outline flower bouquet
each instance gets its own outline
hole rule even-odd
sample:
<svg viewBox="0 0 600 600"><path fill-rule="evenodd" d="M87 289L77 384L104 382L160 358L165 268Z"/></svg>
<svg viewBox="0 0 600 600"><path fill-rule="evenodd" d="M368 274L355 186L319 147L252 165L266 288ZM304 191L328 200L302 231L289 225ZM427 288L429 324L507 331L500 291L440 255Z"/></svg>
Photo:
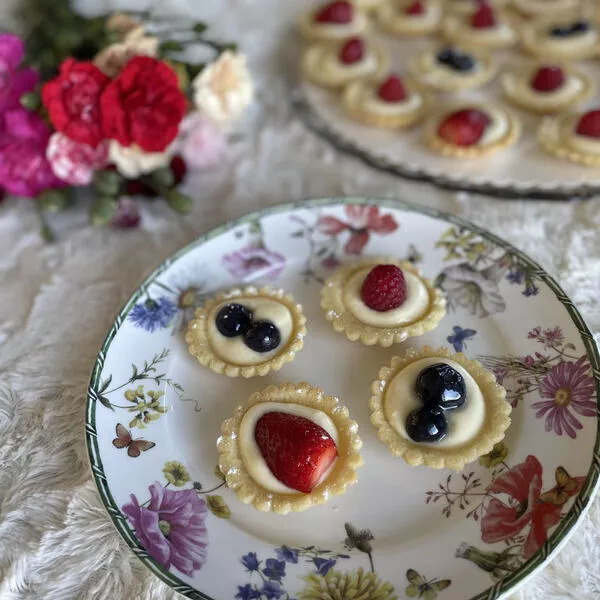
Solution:
<svg viewBox="0 0 600 600"><path fill-rule="evenodd" d="M253 87L244 56L236 52L235 47L206 38L206 24L198 22L182 26L180 21L154 18L151 13L117 13L109 17L84 18L71 11L68 0L47 4L35 0L26 0L23 12L51 10L46 22L41 14L33 26L24 26L24 38L10 33L0 33L0 193L36 198L46 237L52 237L44 219L44 211L62 209L87 194L73 192L84 187L91 191L90 215L92 223L128 227L139 224L138 198L162 196L171 208L183 214L191 209L192 199L178 189L188 169L201 170L217 166L225 156L227 133L252 101ZM187 48L198 44L211 52L211 60L197 64L185 59ZM51 23L52 36L43 23Z"/></svg>

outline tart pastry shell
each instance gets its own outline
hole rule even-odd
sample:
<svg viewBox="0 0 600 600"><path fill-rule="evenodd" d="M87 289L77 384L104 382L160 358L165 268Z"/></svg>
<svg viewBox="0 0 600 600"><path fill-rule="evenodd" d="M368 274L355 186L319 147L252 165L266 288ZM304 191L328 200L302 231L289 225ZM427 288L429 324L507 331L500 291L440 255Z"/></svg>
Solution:
<svg viewBox="0 0 600 600"><path fill-rule="evenodd" d="M394 3L381 4L377 9L376 18L377 24L380 29L391 35L410 36L416 36L432 34L438 30L440 24L442 13L442 8L440 2L436 0L428 0L429 10L435 11L436 15L432 18L422 19L406 16L394 9Z"/></svg>
<svg viewBox="0 0 600 600"><path fill-rule="evenodd" d="M578 47L574 45L554 43L546 37L541 41L538 35L542 27L547 30L555 24L560 26L561 20L554 21L550 19L547 20L540 20L535 24L525 23L521 29L521 42L525 50L531 54L545 60L582 60L594 57L600 54L600 31L598 34L598 38L595 43L590 44L583 47Z"/></svg>
<svg viewBox="0 0 600 600"><path fill-rule="evenodd" d="M555 117L547 117L541 121L538 131L538 140L543 149L550 154L561 159L591 167L600 167L600 154L596 155L583 152L568 146L566 142L566 137L572 133L575 120L581 116L578 114L568 114Z"/></svg>
<svg viewBox="0 0 600 600"><path fill-rule="evenodd" d="M449 15L442 21L442 32L444 36L450 43L459 44L463 47L492 51L511 47L517 43L519 37L511 22L507 18L500 21L510 28L510 35L501 38L490 35L486 37L474 34L472 29L461 19L453 15ZM486 31L484 30L474 30L477 31Z"/></svg>
<svg viewBox="0 0 600 600"><path fill-rule="evenodd" d="M326 28L326 24L315 24L314 19L315 10L314 8L301 14L298 20L298 28L303 38L309 41L334 42L343 40L355 36L365 34L369 28L369 22L365 15L359 12L355 13L353 22L341 27L337 26L330 29Z"/></svg>

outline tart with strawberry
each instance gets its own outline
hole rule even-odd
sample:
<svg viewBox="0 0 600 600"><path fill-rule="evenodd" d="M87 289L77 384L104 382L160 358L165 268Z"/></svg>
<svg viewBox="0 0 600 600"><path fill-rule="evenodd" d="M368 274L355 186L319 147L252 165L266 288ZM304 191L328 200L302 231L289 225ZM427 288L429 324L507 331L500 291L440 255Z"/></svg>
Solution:
<svg viewBox="0 0 600 600"><path fill-rule="evenodd" d="M542 122L538 131L538 139L542 147L550 154L556 157L588 166L600 167L600 107L588 111L566 114L555 117L546 117Z"/></svg>
<svg viewBox="0 0 600 600"><path fill-rule="evenodd" d="M370 401L371 421L378 431L378 436L396 456L401 456L411 466L423 465L433 468L463 469L464 465L491 451L494 445L503 439L510 424L511 405L506 401L506 390L496 382L494 374L488 371L476 360L470 360L462 353L452 354L445 348L434 349L425 345L421 350L409 349L403 357L393 357L390 365L382 368L372 386L372 395Z"/></svg>
<svg viewBox="0 0 600 600"><path fill-rule="evenodd" d="M407 127L417 122L423 118L431 103L431 95L422 89L414 80L389 73L385 78L375 81L364 81L360 80L350 83L345 89L343 95L343 102L346 112L351 118L371 126L386 128L398 128Z"/></svg>
<svg viewBox="0 0 600 600"><path fill-rule="evenodd" d="M386 72L388 64L387 53L378 45L359 37L352 37L334 45L321 43L312 45L305 49L302 58L302 70L304 77L313 83L322 87L332 89L341 88L353 81L361 79L373 79L381 76Z"/></svg>
<svg viewBox="0 0 600 600"><path fill-rule="evenodd" d="M345 0L335 0L306 11L301 15L298 26L303 37L308 40L323 41L337 41L365 33L369 25L369 21L365 14L356 8L355 3Z"/></svg>
<svg viewBox="0 0 600 600"><path fill-rule="evenodd" d="M507 72L501 76L501 82L504 94L512 102L521 107L536 113L550 113L559 112L586 100L593 93L593 86L589 77L581 71L573 67L564 65L548 63L537 63L533 65L524 65Z"/></svg>
<svg viewBox="0 0 600 600"><path fill-rule="evenodd" d="M425 125L424 133L426 142L430 148L445 156L467 158L474 158L496 152L513 144L518 140L521 130L520 121L510 110L490 104L471 104L459 104L444 110L432 116Z"/></svg>
<svg viewBox="0 0 600 600"><path fill-rule="evenodd" d="M219 294L205 302L203 306L197 309L186 330L185 338L190 352L203 365L218 373L233 377L241 376L246 378L266 375L269 371L278 370L286 363L292 361L298 351L302 349L306 330L306 319L299 304L282 290L266 287L258 288L249 286L242 289L238 288Z"/></svg>
<svg viewBox="0 0 600 600"><path fill-rule="evenodd" d="M254 505L258 510L285 514L291 511L304 511L312 505L326 503L332 496L344 493L347 487L357 481L356 469L364 462L359 452L362 445L356 422L351 419L347 408L341 405L337 398L325 395L323 391L306 383L287 383L254 393L246 404L235 408L233 416L223 422L217 445L220 469L225 477L228 487L236 492L242 502Z"/></svg>
<svg viewBox="0 0 600 600"><path fill-rule="evenodd" d="M438 29L442 15L442 8L440 0L396 0L381 4L377 10L376 17L379 28L393 35L409 36L424 35L433 33Z"/></svg>
<svg viewBox="0 0 600 600"><path fill-rule="evenodd" d="M419 336L436 328L446 312L446 302L440 290L434 287L431 281L423 277L411 263L394 259L370 258L342 265L325 282L321 292L321 304L326 316L336 331L343 332L349 340L371 345L377 344L384 347L404 341L410 337Z"/></svg>

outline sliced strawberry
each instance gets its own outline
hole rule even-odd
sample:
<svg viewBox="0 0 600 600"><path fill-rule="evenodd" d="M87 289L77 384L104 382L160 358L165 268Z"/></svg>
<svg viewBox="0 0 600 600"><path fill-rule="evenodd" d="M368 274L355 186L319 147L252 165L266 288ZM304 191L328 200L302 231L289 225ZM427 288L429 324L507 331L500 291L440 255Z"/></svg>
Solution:
<svg viewBox="0 0 600 600"><path fill-rule="evenodd" d="M600 138L600 109L596 109L587 112L581 117L577 126L576 131L577 134L595 138Z"/></svg>
<svg viewBox="0 0 600 600"><path fill-rule="evenodd" d="M395 265L390 264L388 265L378 265L371 270L363 282L361 289L361 299L368 307L376 311L383 312L397 308L406 300L406 282L402 270Z"/></svg>
<svg viewBox="0 0 600 600"><path fill-rule="evenodd" d="M346 24L352 21L354 12L352 4L348 1L342 1L335 1L326 5L315 14L315 21L325 23Z"/></svg>
<svg viewBox="0 0 600 600"><path fill-rule="evenodd" d="M340 51L339 57L342 62L346 64L351 64L360 61L364 55L364 43L360 38L354 37L345 42Z"/></svg>
<svg viewBox="0 0 600 600"><path fill-rule="evenodd" d="M441 138L450 143L459 146L469 146L477 143L483 134L486 127L490 122L490 118L485 112L475 109L463 109L450 114L443 120L438 129L438 134Z"/></svg>
<svg viewBox="0 0 600 600"><path fill-rule="evenodd" d="M405 9L405 14L410 15L421 15L425 13L425 8L424 3L420 0L416 0Z"/></svg>
<svg viewBox="0 0 600 600"><path fill-rule="evenodd" d="M397 102L404 100L407 96L402 80L397 75L391 75L382 83L378 89L378 96L383 100L390 103Z"/></svg>
<svg viewBox="0 0 600 600"><path fill-rule="evenodd" d="M540 92L551 92L561 87L564 82L564 73L560 66L550 65L548 66L544 66L538 69L531 81L532 88Z"/></svg>
<svg viewBox="0 0 600 600"><path fill-rule="evenodd" d="M258 421L255 428L255 440L266 463L275 477L285 485L304 493L309 493L320 483L321 479L338 455L336 444L327 431L309 419L300 416L279 412L271 412L263 415Z"/></svg>
<svg viewBox="0 0 600 600"><path fill-rule="evenodd" d="M477 9L471 18L471 26L474 28L490 28L496 26L496 21L494 12L491 6L486 2L482 1Z"/></svg>

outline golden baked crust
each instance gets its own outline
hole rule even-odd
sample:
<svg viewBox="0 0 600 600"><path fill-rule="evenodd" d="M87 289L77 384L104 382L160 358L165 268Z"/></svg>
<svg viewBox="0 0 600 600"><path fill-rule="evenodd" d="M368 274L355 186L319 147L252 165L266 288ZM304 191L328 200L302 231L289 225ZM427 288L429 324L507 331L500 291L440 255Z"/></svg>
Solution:
<svg viewBox="0 0 600 600"><path fill-rule="evenodd" d="M270 371L277 371L286 363L292 361L298 351L302 349L304 337L306 333L306 319L302 311L302 307L294 301L293 297L282 290L265 287L258 288L253 286L249 286L242 288L237 288L221 293L206 301L203 306L196 310L194 317L188 325L185 336L189 351L203 365L218 373L233 377L241 376L245 378L256 376L264 376ZM207 331L207 320L214 308L226 300L232 300L239 301L245 298L258 298L261 297L277 300L290 311L293 323L293 329L287 344L277 354L261 363L253 365L239 365L228 361L214 352L209 341Z"/></svg>
<svg viewBox="0 0 600 600"><path fill-rule="evenodd" d="M352 22L341 26L337 25L330 27L314 23L315 8L314 7L301 14L298 20L298 28L303 38L309 41L314 41L333 42L349 38L353 36L365 34L369 28L369 20L362 12L356 11Z"/></svg>
<svg viewBox="0 0 600 600"><path fill-rule="evenodd" d="M246 405L236 407L232 417L223 422L220 436L216 442L219 456L219 466L229 488L235 491L241 501L247 504L252 504L259 510L285 514L291 511L303 511L313 505L325 503L332 496L344 493L347 487L357 481L356 469L364 463L359 451L362 446L357 423L349 417L348 409L339 403L337 398L325 395L321 389L305 383L285 383L278 386L270 386L262 391L253 393ZM239 431L242 419L249 408L263 402L273 402L297 404L320 410L330 417L338 432L338 458L332 470L325 479L311 493L285 494L272 492L259 485L247 472L242 459L239 446Z"/></svg>
<svg viewBox="0 0 600 600"><path fill-rule="evenodd" d="M336 331L343 332L350 341L359 341L367 346L377 344L384 347L388 347L395 343L400 343L411 337L419 336L436 328L446 313L446 302L440 290L434 287L431 281L421 276L418 270L411 263L393 258L385 258L378 257L364 259L342 265L325 281L321 293L321 305L325 312L325 316L332 324ZM429 295L429 305L425 314L411 323L394 327L375 327L364 323L359 320L346 308L343 298L344 285L354 273L366 267L373 267L379 264L394 264L402 269L418 276L426 287Z"/></svg>
<svg viewBox="0 0 600 600"><path fill-rule="evenodd" d="M511 421L510 417L511 407L506 400L506 390L496 382L494 375L485 369L478 361L468 359L463 353L453 354L446 348L433 348L426 346L421 349L408 349L403 357L393 356L390 366L382 367L371 388L372 394L369 404L371 415L370 420L378 431L378 436L390 449L394 455L403 457L406 462L412 466L423 465L436 469L445 468L460 470L468 463L492 450L494 444L503 439ZM384 408L384 402L387 386L396 375L409 364L428 357L438 357L452 360L460 364L473 378L481 390L486 406L486 413L483 426L474 439L460 447L448 448L419 444L399 435L386 419Z"/></svg>
<svg viewBox="0 0 600 600"><path fill-rule="evenodd" d="M442 32L445 38L450 42L456 44L458 43L465 48L480 48L486 50L493 50L505 48L512 46L518 41L519 36L510 19L503 15L499 15L498 21L508 27L506 36L500 37L494 34L494 30L484 29L475 29L470 26L469 17L453 15L447 15L442 22Z"/></svg>
<svg viewBox="0 0 600 600"><path fill-rule="evenodd" d="M442 11L441 1L437 0L427 0L427 4L431 17L419 19L404 15L398 8L404 9L410 5L413 0L404 0L400 3L396 0L391 2L385 2L379 5L375 15L378 27L384 31L392 35L409 36L414 36L425 35L433 33L438 29L441 21Z"/></svg>

